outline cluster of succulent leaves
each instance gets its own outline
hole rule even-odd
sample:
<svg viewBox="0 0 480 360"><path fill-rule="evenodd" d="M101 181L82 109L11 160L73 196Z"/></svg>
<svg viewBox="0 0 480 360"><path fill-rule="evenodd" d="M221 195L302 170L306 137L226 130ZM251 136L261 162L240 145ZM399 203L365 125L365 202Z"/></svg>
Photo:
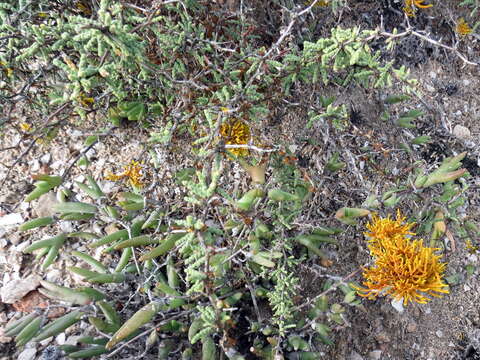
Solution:
<svg viewBox="0 0 480 360"><path fill-rule="evenodd" d="M180 169L175 178L186 193L179 206L163 207L140 191L118 193L116 199L106 195L91 176L86 176L86 183L77 183L77 192L61 188L62 177L50 175L36 175L35 189L24 200L32 201L57 188L56 215L28 221L19 228L24 231L55 226L62 221L74 222L76 231L33 242L25 251L45 258L42 267L48 270L67 241L79 241L90 249L102 248L102 253L119 254L102 261L85 252L71 252L81 266L67 268L91 286L74 289L43 281L41 292L52 299L71 304L75 310L46 325L44 316L35 312L6 329L20 346L55 335L86 318L94 328L95 336L87 335L78 341L82 346L61 346L71 358L93 357L114 350L120 342L143 334L140 328L148 323L146 347L158 342L160 359L179 348L186 360L201 347L203 359L215 359L221 350L231 359L243 359L248 351L267 360L282 352L292 358L315 359L321 356L310 346L309 337L331 345L330 330L345 323L345 305L362 307L352 287L338 278L324 282L322 292L312 300L298 305L296 297L302 280L295 274L299 264L316 259L329 264L323 248L336 245L335 235L343 230L335 227L317 227L306 233L295 225L311 195L311 185L296 166L274 151L266 163L271 178L265 183L265 166L239 161L246 170L264 174L252 177L251 188L231 193L229 174L223 171L228 160L220 147L213 148L220 123L232 113L253 124L264 119L277 102L289 97L296 82L318 86L360 86L371 89L386 88L399 82L407 94L415 83L408 76L408 70L383 63L368 45L378 34L374 31L334 28L330 36L284 49L280 57L255 44L256 36L247 20L234 17L225 21L207 17L213 2L199 1L171 2L148 14L119 2L101 0L98 10L47 1L31 2L20 0L14 4L0 4L0 37L6 50L0 54L2 64L14 73L2 72L2 89L11 94L4 99L10 112L23 97L30 100L32 115L46 115L57 109L84 117L88 113L108 109L104 116L116 126L126 119L151 127L151 142L167 144L179 133L192 135L192 151L201 167ZM467 187L452 182L465 174L459 171L461 156L446 160L436 172L416 174L378 199L370 197L362 209L342 208L336 217L348 225L378 206L392 207L408 197L419 197L434 184L443 183L443 192L433 206L425 206L418 221L426 225L425 232L433 231L444 218L461 223L455 212ZM310 113L307 126L328 119L340 130L347 123L348 111L331 96L320 97L316 112ZM127 320L116 311L115 285L141 283L137 291L144 304ZM410 129L421 113L414 110L399 115L397 125ZM115 224L117 230L108 234L85 232L93 223L100 227ZM333 173L345 165L336 153L326 166ZM388 105L406 99L404 93L385 99ZM248 340L248 350L237 343L239 332ZM408 146L419 146L429 139L417 138ZM215 21L216 38L208 21Z"/></svg>

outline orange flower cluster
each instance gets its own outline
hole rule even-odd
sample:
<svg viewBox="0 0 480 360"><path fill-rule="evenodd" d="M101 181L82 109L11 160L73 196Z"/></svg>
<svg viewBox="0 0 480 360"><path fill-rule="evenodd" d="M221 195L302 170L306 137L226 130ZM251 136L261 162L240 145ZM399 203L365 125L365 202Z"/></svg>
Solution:
<svg viewBox="0 0 480 360"><path fill-rule="evenodd" d="M230 145L246 145L249 141L251 137L250 127L243 121L239 119L231 119L221 125L220 130L220 135L225 139L225 144ZM248 149L239 148L235 149L232 148L227 150L237 156L243 156L248 155Z"/></svg>
<svg viewBox="0 0 480 360"><path fill-rule="evenodd" d="M106 180L117 181L128 177L130 184L134 187L142 187L144 184L142 180L142 176L141 171L142 168L138 161L133 161L123 167L124 171L119 174L114 174L110 172L105 178Z"/></svg>
<svg viewBox="0 0 480 360"><path fill-rule="evenodd" d="M465 18L459 18L459 19L456 25L456 32L461 35L463 36L471 34L473 30L472 29L469 25L464 19Z"/></svg>
<svg viewBox="0 0 480 360"><path fill-rule="evenodd" d="M424 0L405 0L405 5L403 9L403 10L407 16L411 17L415 16L416 8L421 8L423 9L428 8L434 6L431 4L424 4Z"/></svg>
<svg viewBox="0 0 480 360"><path fill-rule="evenodd" d="M438 297L449 292L446 285L442 279L446 264L439 261L441 256L435 254L436 248L425 247L422 240L414 240L410 237L416 234L410 231L415 223L405 223L405 218L397 211L397 217L395 221L389 217L382 219L375 215L371 223L367 224L368 232L364 233L368 238L370 254L374 257L374 265L369 268L364 269L363 276L366 280L362 283L366 288L357 288L359 295L373 299L380 295L388 295L397 300L403 299L403 304L407 306L409 302L426 303L431 300L427 295Z"/></svg>

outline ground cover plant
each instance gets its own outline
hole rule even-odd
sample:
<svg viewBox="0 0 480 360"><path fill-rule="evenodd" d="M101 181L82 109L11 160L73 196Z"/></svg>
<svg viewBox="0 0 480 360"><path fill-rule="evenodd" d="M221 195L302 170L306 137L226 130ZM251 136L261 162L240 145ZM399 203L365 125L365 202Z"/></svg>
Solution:
<svg viewBox="0 0 480 360"><path fill-rule="evenodd" d="M20 308L24 296L6 302L7 280L1 292L7 315L4 333L12 355L33 350L45 359L69 358L250 359L299 359L346 358L340 349L346 333L380 303L401 314L444 301L462 291L458 285L478 271L473 263L453 269L446 258L455 251L459 258L477 254L479 236L479 139L443 134L452 127L412 69L431 58L478 71L479 60L468 46L478 48L478 5L474 0L453 4L422 1L383 1L364 18L357 17L353 9L373 2L325 1L175 1L16 1L0 3L1 127L5 143L13 130L15 134L1 152L18 151L4 172L2 187L12 187L27 156L36 150L52 154L61 143L74 149L54 167L48 159L29 171L25 188L2 200L3 214L24 214L1 234L15 233L22 241L6 249L25 260L18 268L41 277L31 289L45 302ZM108 156L126 155L120 161L106 162L100 148L122 134L127 135L119 147L112 146ZM478 350L468 342L451 351L461 357ZM132 143L142 150L134 157L127 150ZM76 335L73 342L58 341L62 334ZM436 20L438 34L424 30ZM71 136L73 129L88 129L79 136ZM455 93L453 84L437 92ZM363 341L359 330L352 343ZM442 38L446 26L450 37Z"/></svg>

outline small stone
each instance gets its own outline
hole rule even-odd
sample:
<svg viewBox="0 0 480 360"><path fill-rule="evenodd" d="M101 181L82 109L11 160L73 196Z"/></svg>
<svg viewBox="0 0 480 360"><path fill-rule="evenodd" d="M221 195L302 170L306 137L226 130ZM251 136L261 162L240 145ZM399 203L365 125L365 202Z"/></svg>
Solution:
<svg viewBox="0 0 480 360"><path fill-rule="evenodd" d="M425 84L425 87L427 91L432 93L436 91L436 89L432 86L427 84L426 86Z"/></svg>
<svg viewBox="0 0 480 360"><path fill-rule="evenodd" d="M57 269L54 269L50 270L50 268L46 275L46 280L51 282L56 283L62 280L62 273L61 271Z"/></svg>
<svg viewBox="0 0 480 360"><path fill-rule="evenodd" d="M453 135L458 138L461 139L466 139L470 138L471 134L469 129L461 125L456 125L453 130Z"/></svg>
<svg viewBox="0 0 480 360"><path fill-rule="evenodd" d="M32 160L32 166L31 164L30 171L33 172L38 172L40 169L40 162L38 160L34 160L33 162Z"/></svg>
<svg viewBox="0 0 480 360"><path fill-rule="evenodd" d="M470 80L466 79L462 80L463 87L464 86L469 86L471 82Z"/></svg>
<svg viewBox="0 0 480 360"><path fill-rule="evenodd" d="M437 337L442 338L443 336L443 332L441 330L437 330L439 331L435 331L437 332L435 333Z"/></svg>
<svg viewBox="0 0 480 360"><path fill-rule="evenodd" d="M109 235L119 230L116 224L112 223L110 224L104 228L105 233L108 235Z"/></svg>
<svg viewBox="0 0 480 360"><path fill-rule="evenodd" d="M47 338L41 341L40 340L40 344L43 346L46 346L53 340L53 336L48 338Z"/></svg>
<svg viewBox="0 0 480 360"><path fill-rule="evenodd" d="M478 261L478 259L477 255L473 254L469 254L467 257L468 261L474 263Z"/></svg>
<svg viewBox="0 0 480 360"><path fill-rule="evenodd" d="M24 221L22 215L19 213L11 213L4 216L0 217L0 227L6 226L10 226L22 223Z"/></svg>
<svg viewBox="0 0 480 360"><path fill-rule="evenodd" d="M66 339L65 344L70 345L77 345L78 341L82 336L80 335L73 335L71 336L70 336Z"/></svg>
<svg viewBox="0 0 480 360"><path fill-rule="evenodd" d="M412 321L413 322L410 322L407 326L406 330L410 333L415 332L417 328L417 324L416 323Z"/></svg>
<svg viewBox="0 0 480 360"><path fill-rule="evenodd" d="M349 356L348 360L363 360L362 356L355 351L352 351Z"/></svg>
<svg viewBox="0 0 480 360"><path fill-rule="evenodd" d="M388 332L382 331L375 336L375 339L380 343L389 343L391 340L387 333Z"/></svg>
<svg viewBox="0 0 480 360"><path fill-rule="evenodd" d="M464 284L464 291L468 292L469 291L471 290L470 286L469 286L466 284Z"/></svg>
<svg viewBox="0 0 480 360"><path fill-rule="evenodd" d="M43 164L48 164L51 160L51 154L49 153L44 154L40 159L40 162Z"/></svg>
<svg viewBox="0 0 480 360"><path fill-rule="evenodd" d="M379 360L381 359L381 355L382 351L380 350L375 350L368 353L369 359L374 360Z"/></svg>
<svg viewBox="0 0 480 360"><path fill-rule="evenodd" d="M35 349L37 348L27 348L21 352L18 357L18 360L32 360L35 358L37 350Z"/></svg>
<svg viewBox="0 0 480 360"><path fill-rule="evenodd" d="M9 242L13 245L16 245L20 243L21 237L19 233L16 232L11 234L8 237Z"/></svg>
<svg viewBox="0 0 480 360"><path fill-rule="evenodd" d="M437 77L437 73L433 71L431 71L430 74L429 74L432 79L436 79Z"/></svg>
<svg viewBox="0 0 480 360"><path fill-rule="evenodd" d="M62 333L58 335L55 339L55 340L58 345L62 345L65 344L66 337L65 333L62 332Z"/></svg>
<svg viewBox="0 0 480 360"><path fill-rule="evenodd" d="M60 221L60 228L63 232L68 233L73 232L74 230L73 222L71 221Z"/></svg>
<svg viewBox="0 0 480 360"><path fill-rule="evenodd" d="M39 217L43 217L50 216L54 214L53 206L57 203L57 200L55 196L52 192L50 192L41 196L38 200L37 204L34 208L34 210L35 214Z"/></svg>
<svg viewBox="0 0 480 360"><path fill-rule="evenodd" d="M49 346L43 350L41 360L60 360L62 357L63 359L62 352L58 347L50 345L51 346Z"/></svg>
<svg viewBox="0 0 480 360"><path fill-rule="evenodd" d="M24 279L13 280L4 285L1 290L1 294L2 302L12 304L21 299L29 292L37 288L40 284L41 277L37 275L31 275Z"/></svg>
<svg viewBox="0 0 480 360"><path fill-rule="evenodd" d="M85 179L85 176L81 175L79 175L75 177L74 180L78 182L83 183Z"/></svg>
<svg viewBox="0 0 480 360"><path fill-rule="evenodd" d="M403 313L404 309L403 304L403 297L402 299L396 300L397 299L392 299L391 302L392 307L400 313Z"/></svg>

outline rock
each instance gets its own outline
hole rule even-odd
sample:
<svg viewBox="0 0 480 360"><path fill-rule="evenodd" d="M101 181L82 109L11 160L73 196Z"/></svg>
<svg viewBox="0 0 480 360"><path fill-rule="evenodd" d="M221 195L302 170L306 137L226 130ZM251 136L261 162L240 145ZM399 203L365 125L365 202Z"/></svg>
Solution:
<svg viewBox="0 0 480 360"><path fill-rule="evenodd" d="M467 139L471 137L471 134L469 129L468 128L461 125L456 125L453 130L453 135L458 138L461 139Z"/></svg>
<svg viewBox="0 0 480 360"><path fill-rule="evenodd" d="M104 228L105 233L108 235L109 235L119 230L116 224L112 223L108 225Z"/></svg>
<svg viewBox="0 0 480 360"><path fill-rule="evenodd" d="M21 352L18 357L18 360L33 360L35 357L37 351L36 348L27 348Z"/></svg>
<svg viewBox="0 0 480 360"><path fill-rule="evenodd" d="M410 333L415 332L417 328L417 324L415 322L411 321L412 322L409 322L406 328L406 331Z"/></svg>
<svg viewBox="0 0 480 360"><path fill-rule="evenodd" d="M62 333L56 336L55 340L58 345L62 345L65 344L66 336L64 332L62 332Z"/></svg>
<svg viewBox="0 0 480 360"><path fill-rule="evenodd" d="M403 304L403 298L398 300L392 299L391 302L392 307L400 313L403 313L404 309Z"/></svg>
<svg viewBox="0 0 480 360"><path fill-rule="evenodd" d="M435 333L438 338L442 338L443 336L443 332L441 330L437 330L439 331L435 331L437 332Z"/></svg>
<svg viewBox="0 0 480 360"><path fill-rule="evenodd" d="M40 169L40 161L36 160L34 160L31 165L30 171L35 173L39 171Z"/></svg>
<svg viewBox="0 0 480 360"><path fill-rule="evenodd" d="M21 237L19 233L17 232L11 233L8 237L9 242L13 245L18 245L21 239Z"/></svg>
<svg viewBox="0 0 480 360"><path fill-rule="evenodd" d="M382 351L380 350L375 350L368 353L369 359L374 360L379 360L381 359L381 355Z"/></svg>
<svg viewBox="0 0 480 360"><path fill-rule="evenodd" d="M19 213L11 213L0 217L0 227L6 226L10 226L19 224L24 222L22 215Z"/></svg>
<svg viewBox="0 0 480 360"><path fill-rule="evenodd" d="M349 356L348 360L363 360L362 356L355 351L352 351Z"/></svg>
<svg viewBox="0 0 480 360"><path fill-rule="evenodd" d="M44 154L40 159L40 162L43 164L48 164L51 160L51 154L49 153Z"/></svg>
<svg viewBox="0 0 480 360"><path fill-rule="evenodd" d="M38 360L60 360L62 357L63 359L62 352L58 347L50 345L43 350L41 359Z"/></svg>
<svg viewBox="0 0 480 360"><path fill-rule="evenodd" d="M46 280L51 282L56 283L62 280L62 273L60 270L56 269L49 269L49 270L46 275Z"/></svg>
<svg viewBox="0 0 480 360"><path fill-rule="evenodd" d="M382 331L375 335L375 339L380 343L389 343L391 340L386 331Z"/></svg>
<svg viewBox="0 0 480 360"><path fill-rule="evenodd" d="M38 199L37 204L34 208L34 210L35 214L39 217L43 217L50 216L54 214L53 207L57 202L57 200L55 196L52 192L50 192L43 195Z"/></svg>
<svg viewBox="0 0 480 360"><path fill-rule="evenodd" d="M61 228L62 232L69 233L74 231L73 221L60 221L60 230Z"/></svg>
<svg viewBox="0 0 480 360"><path fill-rule="evenodd" d="M37 288L40 284L41 277L37 275L31 275L24 279L13 280L4 285L1 290L1 294L2 302L12 304L21 299L29 292Z"/></svg>

